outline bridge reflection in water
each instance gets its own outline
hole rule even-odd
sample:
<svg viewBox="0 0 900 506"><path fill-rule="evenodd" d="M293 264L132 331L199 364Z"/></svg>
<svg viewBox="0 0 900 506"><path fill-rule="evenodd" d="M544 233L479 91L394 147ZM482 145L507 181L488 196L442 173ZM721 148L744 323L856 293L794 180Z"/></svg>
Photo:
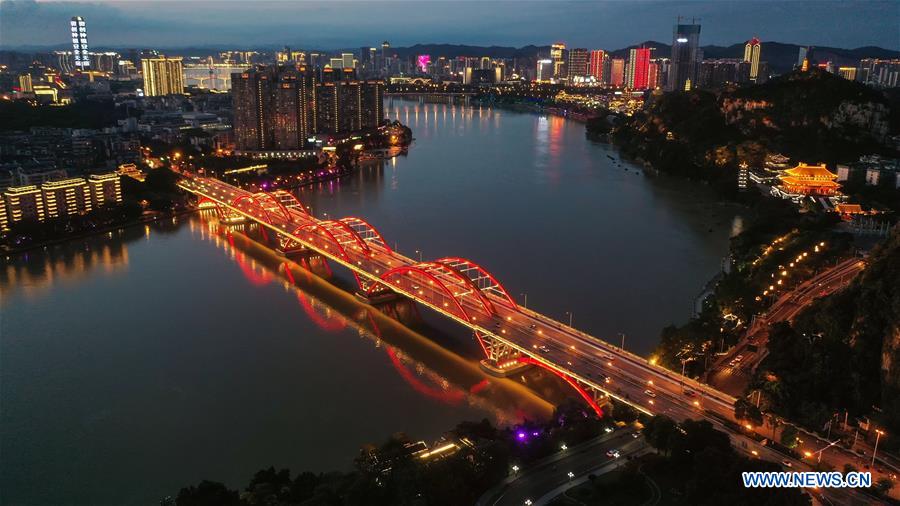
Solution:
<svg viewBox="0 0 900 506"><path fill-rule="evenodd" d="M190 223L202 239L210 241L227 252L251 285L260 287L274 284L293 294L300 308L317 327L330 334L339 334L349 330L370 341L376 348L384 350L387 360L405 382L417 393L448 405L467 405L488 413L501 425L520 423L523 419L546 418L552 413L553 405L564 398L565 394L547 374L531 373L522 378L529 383L527 387L511 379L496 378L486 375L474 360L468 360L405 325L419 320L416 305L407 300L398 300L375 308L360 302L347 292L328 280L332 274L327 264L318 257L298 257L296 261L282 257L260 243L265 236L258 226L251 224L228 225L218 221L213 211L202 211L201 216L207 221Z"/></svg>
<svg viewBox="0 0 900 506"><path fill-rule="evenodd" d="M391 249L379 232L362 218L348 217L338 220L318 219L293 195L283 191L268 193L251 193L218 180L188 174L178 185L197 196L200 204L212 206L225 223L254 222L264 236L264 241L288 255L294 253L323 257L353 272L361 293L373 303L388 295L402 295L470 329L486 355L481 365L499 375L516 371L527 365L536 365L552 371L574 388L598 414L602 415L601 405L613 398L648 414L665 413L678 419L704 417L709 410L721 417L732 419L734 398L697 381L659 367L655 363L532 310L518 306L499 281L481 266L467 259L450 257L418 262ZM657 396L648 385L664 394Z"/></svg>

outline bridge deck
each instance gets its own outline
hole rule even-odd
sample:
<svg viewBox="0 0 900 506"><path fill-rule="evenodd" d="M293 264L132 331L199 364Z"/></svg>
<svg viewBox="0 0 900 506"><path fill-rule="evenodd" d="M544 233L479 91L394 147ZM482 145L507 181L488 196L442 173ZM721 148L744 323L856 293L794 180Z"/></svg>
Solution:
<svg viewBox="0 0 900 506"><path fill-rule="evenodd" d="M421 263L388 248L381 240L367 240L365 246L351 244L334 233L324 232L334 227L329 220L320 220L296 208L277 208L269 202L255 202L253 194L212 178L192 177L179 183L183 189L210 200L347 268L368 284L380 283L491 339L504 344L539 363L572 379L584 387L601 392L649 414L664 413L679 419L704 417L703 410L709 410L732 420L734 398L696 381L650 363L645 359L561 323L545 315L513 304L498 294L497 290L481 290L494 309L493 314L485 310L485 305L470 293L459 291L452 295L436 286L433 281L438 281L455 290L463 285L452 280L453 274L439 270L430 272L438 277L430 279L416 269ZM381 276L392 270L408 270L409 274L383 280ZM690 397L683 392L689 389L696 393ZM651 390L655 396L647 395L644 390Z"/></svg>

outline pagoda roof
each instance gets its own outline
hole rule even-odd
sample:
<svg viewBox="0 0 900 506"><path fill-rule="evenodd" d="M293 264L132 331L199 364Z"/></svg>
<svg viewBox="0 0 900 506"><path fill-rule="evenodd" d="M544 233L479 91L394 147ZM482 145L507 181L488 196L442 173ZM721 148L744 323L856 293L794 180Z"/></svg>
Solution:
<svg viewBox="0 0 900 506"><path fill-rule="evenodd" d="M860 204L842 204L844 203L835 205L835 210L840 213L845 214L858 214L864 212Z"/></svg>
<svg viewBox="0 0 900 506"><path fill-rule="evenodd" d="M785 184L789 186L825 187L834 188L838 188L842 185L834 181L825 179L812 179L807 176L806 177L788 176L780 176L779 179Z"/></svg>
<svg viewBox="0 0 900 506"><path fill-rule="evenodd" d="M828 170L825 164L817 165L808 165L800 162L796 167L784 171L785 176L793 176L807 178L821 178L836 179L837 175Z"/></svg>

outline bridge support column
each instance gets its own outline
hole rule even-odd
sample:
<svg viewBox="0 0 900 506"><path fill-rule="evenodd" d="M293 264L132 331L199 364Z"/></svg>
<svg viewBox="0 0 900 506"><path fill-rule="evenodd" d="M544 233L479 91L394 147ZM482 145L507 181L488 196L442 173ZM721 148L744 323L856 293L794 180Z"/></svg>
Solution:
<svg viewBox="0 0 900 506"><path fill-rule="evenodd" d="M518 373L531 366L526 363L522 363L519 359L521 355L517 350L497 340L490 336L474 331L475 337L483 347L487 357L479 362L482 370L494 376L501 377L507 377Z"/></svg>

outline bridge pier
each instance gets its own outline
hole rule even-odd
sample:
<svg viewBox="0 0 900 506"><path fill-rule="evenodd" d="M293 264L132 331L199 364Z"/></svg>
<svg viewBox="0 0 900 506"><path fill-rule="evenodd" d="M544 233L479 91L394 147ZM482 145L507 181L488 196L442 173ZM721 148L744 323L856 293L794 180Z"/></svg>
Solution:
<svg viewBox="0 0 900 506"><path fill-rule="evenodd" d="M530 364L524 363L519 360L521 355L518 351L495 339L487 335L474 331L474 336L483 346L488 357L480 361L480 368L485 372L493 376L500 377L508 377L517 374L530 367Z"/></svg>

